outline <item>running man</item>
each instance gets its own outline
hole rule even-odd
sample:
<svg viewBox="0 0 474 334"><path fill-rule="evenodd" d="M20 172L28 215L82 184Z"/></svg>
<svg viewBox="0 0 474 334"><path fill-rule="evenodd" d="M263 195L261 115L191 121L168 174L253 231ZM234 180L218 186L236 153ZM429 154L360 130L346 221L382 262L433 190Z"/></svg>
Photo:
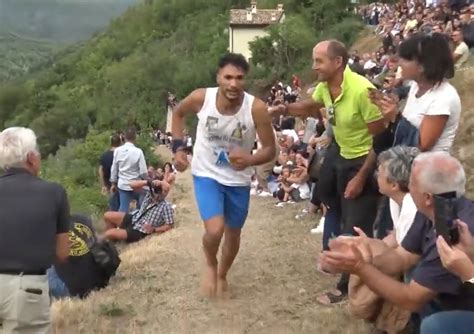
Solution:
<svg viewBox="0 0 474 334"><path fill-rule="evenodd" d="M175 166L180 171L186 170L188 164L183 137L184 118L189 114L197 114L198 118L197 134L192 162L192 170L196 200L205 228L203 239L203 245L207 265L202 287L205 294L211 297L216 295L223 296L228 291L227 274L239 250L241 230L247 217L249 205L251 177L254 171L253 167L271 161L276 155L275 143L272 123L264 102L244 91L245 78L250 66L242 55L230 53L221 58L218 65L217 79L218 87L214 88L197 89L178 104L173 113L172 124L172 148L175 155ZM251 154L256 137L257 133L262 146L255 154ZM224 239L221 259L218 266L217 254L223 235Z"/></svg>

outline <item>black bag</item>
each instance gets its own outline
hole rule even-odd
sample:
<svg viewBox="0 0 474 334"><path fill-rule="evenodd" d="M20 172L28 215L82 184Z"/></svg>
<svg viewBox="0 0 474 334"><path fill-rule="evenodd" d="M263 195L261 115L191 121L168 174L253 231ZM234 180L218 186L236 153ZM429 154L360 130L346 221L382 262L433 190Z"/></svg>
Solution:
<svg viewBox="0 0 474 334"><path fill-rule="evenodd" d="M101 267L104 273L105 278L108 282L111 277L115 275L116 271L119 266L121 262L118 252L114 244L107 240L103 240L101 241L97 241L89 248L92 254L95 262Z"/></svg>
<svg viewBox="0 0 474 334"><path fill-rule="evenodd" d="M317 148L311 157L311 158L308 164L308 168L307 170L309 178L312 182L316 182L319 178L321 166L324 160L326 149L327 148Z"/></svg>

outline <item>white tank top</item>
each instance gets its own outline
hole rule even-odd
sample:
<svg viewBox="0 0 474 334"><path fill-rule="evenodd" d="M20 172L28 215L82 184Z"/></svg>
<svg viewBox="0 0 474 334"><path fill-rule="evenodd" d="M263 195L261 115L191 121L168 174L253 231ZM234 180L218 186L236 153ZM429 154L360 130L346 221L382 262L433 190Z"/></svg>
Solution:
<svg viewBox="0 0 474 334"><path fill-rule="evenodd" d="M233 169L229 162L228 155L229 151L235 147L240 147L250 153L253 148L256 136L255 126L253 121L252 112L254 97L246 92L240 109L235 115L223 115L217 110L216 103L218 88L207 88L204 103L198 114L198 122L196 140L194 148L192 163L192 173L196 176L211 178L224 185L231 186L249 186L254 169L250 167L240 171Z"/></svg>

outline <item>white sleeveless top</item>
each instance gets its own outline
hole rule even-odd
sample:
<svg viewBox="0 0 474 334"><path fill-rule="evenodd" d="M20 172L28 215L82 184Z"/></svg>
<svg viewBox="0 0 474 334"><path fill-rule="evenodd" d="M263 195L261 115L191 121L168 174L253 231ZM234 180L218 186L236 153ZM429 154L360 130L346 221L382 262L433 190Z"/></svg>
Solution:
<svg viewBox="0 0 474 334"><path fill-rule="evenodd" d="M223 115L217 110L216 103L218 88L207 88L204 103L198 114L198 124L192 162L192 174L196 176L212 178L221 184L228 186L246 186L250 185L254 169L250 167L240 171L233 169L229 162L228 155L229 151L235 147L240 147L250 153L253 148L256 136L255 126L252 115L252 108L255 97L246 92L240 109L235 115Z"/></svg>

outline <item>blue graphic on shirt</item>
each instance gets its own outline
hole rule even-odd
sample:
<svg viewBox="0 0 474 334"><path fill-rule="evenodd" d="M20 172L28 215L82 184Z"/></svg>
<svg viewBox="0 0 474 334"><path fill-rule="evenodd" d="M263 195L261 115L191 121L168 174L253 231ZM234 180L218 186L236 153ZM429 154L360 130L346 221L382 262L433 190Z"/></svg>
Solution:
<svg viewBox="0 0 474 334"><path fill-rule="evenodd" d="M217 154L217 158L216 165L221 166L229 166L230 164L230 162L227 151L222 150Z"/></svg>

